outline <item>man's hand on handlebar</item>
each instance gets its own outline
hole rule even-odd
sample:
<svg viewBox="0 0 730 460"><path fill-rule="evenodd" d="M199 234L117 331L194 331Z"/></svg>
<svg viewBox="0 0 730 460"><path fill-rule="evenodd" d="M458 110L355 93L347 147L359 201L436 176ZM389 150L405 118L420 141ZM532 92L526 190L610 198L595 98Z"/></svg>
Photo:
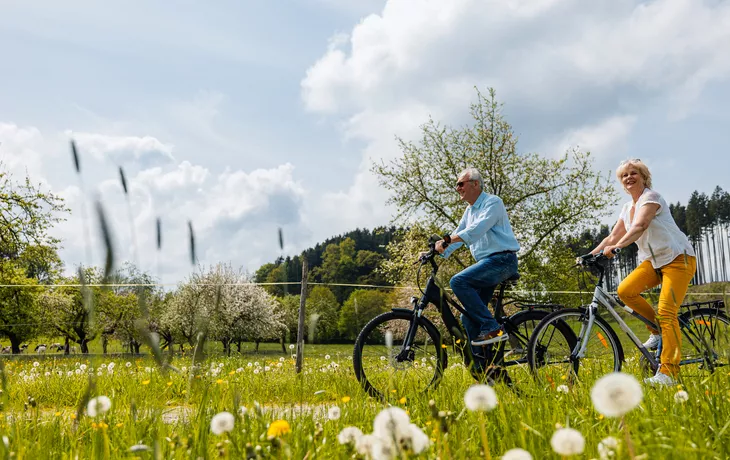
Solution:
<svg viewBox="0 0 730 460"><path fill-rule="evenodd" d="M435 244L435 248L438 253L441 254L443 253L448 245L448 243L445 243L445 241L443 239L438 241Z"/></svg>

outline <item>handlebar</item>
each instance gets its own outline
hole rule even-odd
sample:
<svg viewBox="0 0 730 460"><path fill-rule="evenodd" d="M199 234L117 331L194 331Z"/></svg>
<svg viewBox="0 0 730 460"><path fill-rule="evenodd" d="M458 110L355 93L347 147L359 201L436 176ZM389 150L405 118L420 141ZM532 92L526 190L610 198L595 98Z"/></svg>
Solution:
<svg viewBox="0 0 730 460"><path fill-rule="evenodd" d="M592 265L609 259L602 252L597 254L589 254L583 255L578 257L579 261L578 265ZM619 254L621 252L621 248L615 248L610 252L615 255Z"/></svg>
<svg viewBox="0 0 730 460"><path fill-rule="evenodd" d="M430 261L433 261L433 259L438 253L435 247L437 242L443 240L442 246L444 249L448 247L451 242L451 238L449 234L445 234L444 236L432 235L429 239L429 245L428 243L429 250L426 254L420 255L416 263L420 263L422 265Z"/></svg>

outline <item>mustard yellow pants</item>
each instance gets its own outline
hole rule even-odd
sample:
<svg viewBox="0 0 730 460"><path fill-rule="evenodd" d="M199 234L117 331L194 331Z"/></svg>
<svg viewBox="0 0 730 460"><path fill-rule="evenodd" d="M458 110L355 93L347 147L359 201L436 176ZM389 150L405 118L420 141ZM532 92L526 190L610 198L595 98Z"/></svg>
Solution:
<svg viewBox="0 0 730 460"><path fill-rule="evenodd" d="M620 283L617 292L619 297L624 303L635 311L656 324L656 316L653 307L639 294L662 283L658 306L658 323L661 329L662 341L661 366L659 371L670 376L677 376L679 372L679 364L681 360L681 334L678 322L678 310L684 299L690 282L696 272L696 257L680 255L670 263L661 268L661 279L648 260L643 262ZM659 332L647 326L653 334Z"/></svg>

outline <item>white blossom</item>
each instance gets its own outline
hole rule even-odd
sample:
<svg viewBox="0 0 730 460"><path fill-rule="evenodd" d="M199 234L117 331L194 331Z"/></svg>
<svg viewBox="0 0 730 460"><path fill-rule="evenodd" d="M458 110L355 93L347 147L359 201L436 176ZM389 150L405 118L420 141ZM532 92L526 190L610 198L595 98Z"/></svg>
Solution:
<svg viewBox="0 0 730 460"><path fill-rule="evenodd" d="M380 412L374 419L374 429L373 434L379 438L388 442L397 441L409 435L410 425L410 419L408 415L403 409L396 407L388 407Z"/></svg>
<svg viewBox="0 0 730 460"><path fill-rule="evenodd" d="M414 454L419 454L426 450L430 445L430 439L417 425L410 423L410 449Z"/></svg>
<svg viewBox="0 0 730 460"><path fill-rule="evenodd" d="M591 391L591 397L593 404L597 411L607 417L619 417L632 410L641 403L643 396L643 390L636 378L631 375L618 372L614 372L601 377L594 385Z"/></svg>
<svg viewBox="0 0 730 460"><path fill-rule="evenodd" d="M210 428L212 433L216 435L220 435L225 432L229 432L233 430L234 425L235 421L235 417L231 413L227 412L220 412L214 416L211 420Z"/></svg>
<svg viewBox="0 0 730 460"><path fill-rule="evenodd" d="M111 400L106 396L101 396L90 399L87 405L87 414L91 417L95 417L102 414L108 412L111 407Z"/></svg>
<svg viewBox="0 0 730 460"><path fill-rule="evenodd" d="M585 440L581 433L574 429L570 428L560 428L553 435L550 442L551 446L556 453L564 456L577 455L583 453L585 446Z"/></svg>
<svg viewBox="0 0 730 460"><path fill-rule="evenodd" d="M498 402L496 393L492 387L482 384L474 384L465 392L464 399L467 409L473 411L491 411L496 407Z"/></svg>
<svg viewBox="0 0 730 460"><path fill-rule="evenodd" d="M559 385L556 389L557 392L566 394L569 393L569 387L566 385Z"/></svg>

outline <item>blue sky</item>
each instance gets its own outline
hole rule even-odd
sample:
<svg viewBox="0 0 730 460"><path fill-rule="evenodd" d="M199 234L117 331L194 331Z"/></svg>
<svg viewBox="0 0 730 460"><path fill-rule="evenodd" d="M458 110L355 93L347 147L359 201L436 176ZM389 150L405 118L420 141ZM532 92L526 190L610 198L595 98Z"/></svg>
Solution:
<svg viewBox="0 0 730 460"><path fill-rule="evenodd" d="M90 260L84 251L81 203L100 194L114 218L118 257L133 260L173 284L190 272L185 243L186 220L194 221L203 265L225 260L252 270L280 254L275 229L284 228L285 254L293 254L334 234L388 223L393 211L384 205L387 195L368 171L370 159L397 157L396 135L412 140L428 116L454 126L466 122L475 87L494 87L520 140L519 149L555 156L576 145L595 154L597 168L610 172L623 157L640 157L652 167L656 189L670 201L685 201L694 188L710 194L716 184L729 190L730 96L730 2L714 0L597 0L589 3L576 0L454 0L450 2L422 0L296 0L277 2L128 1L124 2L65 1L4 2L0 16L0 41L5 44L0 72L0 158L15 173L29 172L34 179L67 198L74 215L54 231L65 241L62 255L69 269L80 263L101 263L96 239ZM132 209L138 248L136 257L116 170L123 165L131 185ZM71 167L67 141L73 137L82 150L83 190ZM157 214L163 220L164 250L157 255L152 232Z"/></svg>

